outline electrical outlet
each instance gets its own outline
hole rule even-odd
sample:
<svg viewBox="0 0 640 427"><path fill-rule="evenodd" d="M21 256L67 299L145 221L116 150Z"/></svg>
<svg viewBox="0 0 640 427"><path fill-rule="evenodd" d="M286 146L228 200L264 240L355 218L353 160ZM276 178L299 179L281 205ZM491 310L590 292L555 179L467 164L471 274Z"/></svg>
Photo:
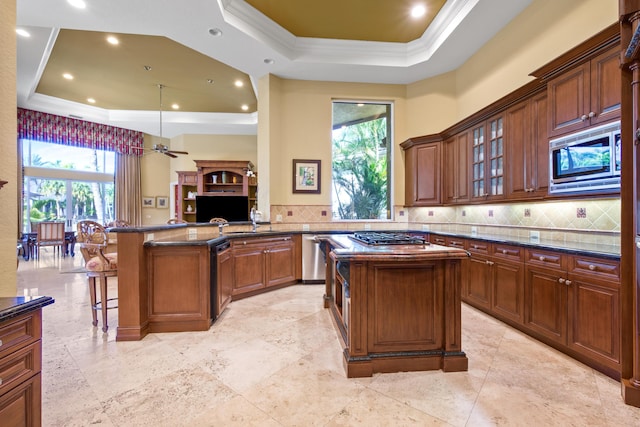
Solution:
<svg viewBox="0 0 640 427"><path fill-rule="evenodd" d="M146 233L145 236L144 240L145 242L154 240L154 233Z"/></svg>
<svg viewBox="0 0 640 427"><path fill-rule="evenodd" d="M365 224L364 226L364 230L371 230L371 224Z"/></svg>
<svg viewBox="0 0 640 427"><path fill-rule="evenodd" d="M303 224L302 229L304 231L309 231L310 227L309 229L309 224Z"/></svg>
<svg viewBox="0 0 640 427"><path fill-rule="evenodd" d="M282 222L282 216L283 215L280 214L276 215L276 222Z"/></svg>
<svg viewBox="0 0 640 427"><path fill-rule="evenodd" d="M534 230L530 231L529 236L531 242L539 242L540 240L540 232L538 231L532 231Z"/></svg>
<svg viewBox="0 0 640 427"><path fill-rule="evenodd" d="M189 228L187 231L187 239L190 240L196 240L197 238L197 229L193 228Z"/></svg>
<svg viewBox="0 0 640 427"><path fill-rule="evenodd" d="M430 231L430 226L427 224L423 224L422 227L422 231Z"/></svg>
<svg viewBox="0 0 640 427"><path fill-rule="evenodd" d="M472 226L471 229L471 235L473 236L477 236L477 228L476 226Z"/></svg>

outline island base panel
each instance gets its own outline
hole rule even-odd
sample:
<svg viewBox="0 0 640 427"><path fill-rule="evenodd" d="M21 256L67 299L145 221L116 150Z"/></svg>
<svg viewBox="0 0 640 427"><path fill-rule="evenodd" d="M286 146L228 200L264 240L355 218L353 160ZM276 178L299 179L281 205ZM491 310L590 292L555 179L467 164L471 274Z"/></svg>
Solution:
<svg viewBox="0 0 640 427"><path fill-rule="evenodd" d="M343 361L343 365L348 378L370 377L375 373L384 373L407 372L437 370L441 370L445 372L456 372L468 370L468 360L466 355L458 353L453 355L445 354L408 355L392 356L374 356L363 358L351 358L345 350Z"/></svg>

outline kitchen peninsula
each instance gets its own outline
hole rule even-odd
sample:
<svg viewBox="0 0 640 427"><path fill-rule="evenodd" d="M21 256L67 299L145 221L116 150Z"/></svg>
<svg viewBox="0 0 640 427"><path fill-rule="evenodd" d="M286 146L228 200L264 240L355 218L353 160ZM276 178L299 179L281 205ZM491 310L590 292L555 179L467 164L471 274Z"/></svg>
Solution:
<svg viewBox="0 0 640 427"><path fill-rule="evenodd" d="M375 373L442 369L447 372L468 370L468 360L461 346L461 260L468 257L468 253L462 249L430 244L421 237L400 233L363 232L352 235L331 235L318 237L325 244L324 251L329 254L325 301L325 307L330 309L344 349L343 362L348 377L367 377Z"/></svg>

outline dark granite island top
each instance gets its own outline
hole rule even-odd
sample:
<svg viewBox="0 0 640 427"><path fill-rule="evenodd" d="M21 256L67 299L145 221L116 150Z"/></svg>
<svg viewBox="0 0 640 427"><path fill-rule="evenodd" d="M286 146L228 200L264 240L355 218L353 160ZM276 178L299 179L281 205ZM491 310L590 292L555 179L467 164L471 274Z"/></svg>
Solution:
<svg viewBox="0 0 640 427"><path fill-rule="evenodd" d="M55 301L52 297L44 296L19 296L17 297L0 297L0 322L2 322L9 319L54 303Z"/></svg>
<svg viewBox="0 0 640 427"><path fill-rule="evenodd" d="M441 369L446 372L468 370L468 360L461 347L461 260L469 256L465 250L432 244L368 245L355 240L349 235L320 235L319 239L324 246L323 251L328 254L325 305L330 310L343 347L343 363L347 377L367 377L374 373L429 370Z"/></svg>

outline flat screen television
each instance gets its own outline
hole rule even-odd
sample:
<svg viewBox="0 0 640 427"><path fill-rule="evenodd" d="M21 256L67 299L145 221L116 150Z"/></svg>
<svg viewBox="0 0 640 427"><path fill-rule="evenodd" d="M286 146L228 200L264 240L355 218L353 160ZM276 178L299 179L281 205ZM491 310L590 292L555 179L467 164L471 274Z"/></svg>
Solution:
<svg viewBox="0 0 640 427"><path fill-rule="evenodd" d="M209 222L213 217L223 218L230 222L245 222L249 221L249 203L248 196L196 196L196 222Z"/></svg>

